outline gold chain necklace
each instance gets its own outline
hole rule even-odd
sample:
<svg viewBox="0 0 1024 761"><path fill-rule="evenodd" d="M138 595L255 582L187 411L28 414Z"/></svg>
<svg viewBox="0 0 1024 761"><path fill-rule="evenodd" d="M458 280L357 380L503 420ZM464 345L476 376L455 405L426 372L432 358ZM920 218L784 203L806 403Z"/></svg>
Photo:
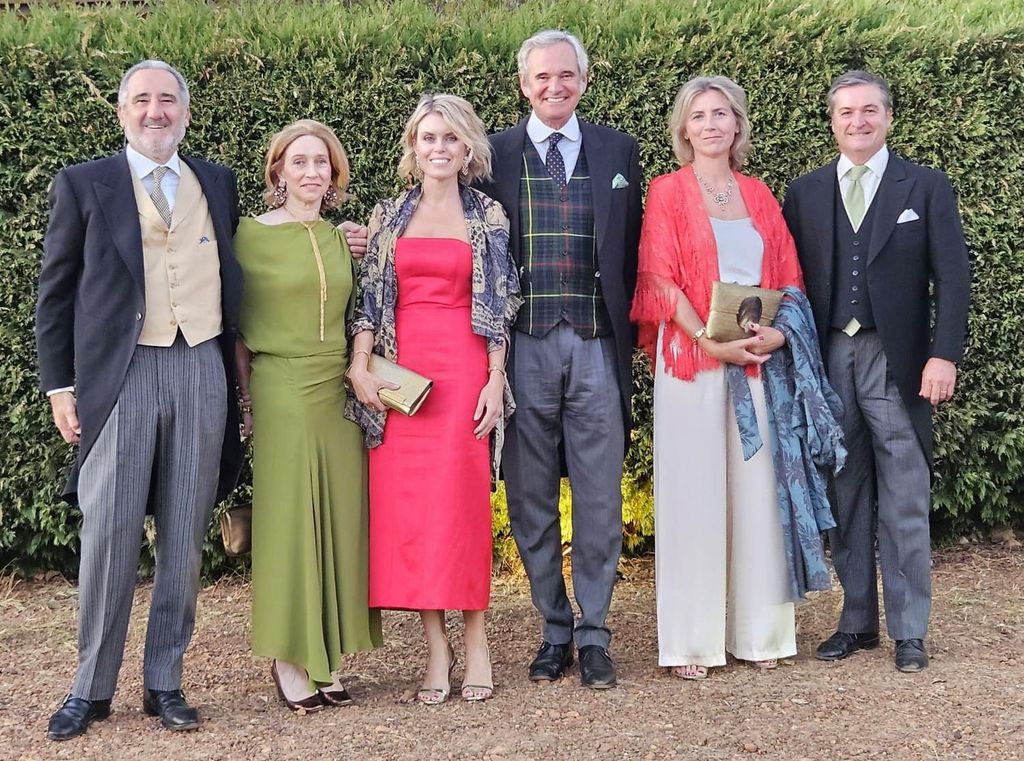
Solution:
<svg viewBox="0 0 1024 761"><path fill-rule="evenodd" d="M325 307L328 297L326 280L322 257L316 236L312 229L322 220L318 217L316 221L308 222L299 219L285 204L282 208L297 222L305 228L308 234L317 266L320 283L319 306L319 341L324 343L325 323Z"/></svg>

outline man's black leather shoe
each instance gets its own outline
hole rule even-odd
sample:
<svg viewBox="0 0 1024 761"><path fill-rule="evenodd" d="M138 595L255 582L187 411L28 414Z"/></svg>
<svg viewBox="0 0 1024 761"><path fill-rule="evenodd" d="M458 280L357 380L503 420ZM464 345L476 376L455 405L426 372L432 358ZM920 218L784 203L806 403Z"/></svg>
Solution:
<svg viewBox="0 0 1024 761"><path fill-rule="evenodd" d="M929 665L929 658L922 639L906 639L896 641L895 662L897 670L907 673L915 673L924 670Z"/></svg>
<svg viewBox="0 0 1024 761"><path fill-rule="evenodd" d="M838 631L818 646L815 654L817 659L829 661L841 660L858 650L873 649L879 645L879 635L875 633L867 633L855 634Z"/></svg>
<svg viewBox="0 0 1024 761"><path fill-rule="evenodd" d="M614 664L607 649L597 645L589 645L579 648L579 656L581 675L581 681L583 685L593 689L606 689L616 686L616 672Z"/></svg>
<svg viewBox="0 0 1024 761"><path fill-rule="evenodd" d="M554 681L560 679L568 668L573 664L573 643L553 644L544 640L529 668L529 679L533 681Z"/></svg>
<svg viewBox="0 0 1024 761"><path fill-rule="evenodd" d="M111 700L95 700L91 701L74 697L69 694L59 709L50 717L47 736L51 740L59 741L69 739L84 734L91 722L104 720L110 716Z"/></svg>
<svg viewBox="0 0 1024 761"><path fill-rule="evenodd" d="M164 727L174 731L192 730L198 728L200 723L198 710L186 703L184 693L180 690L161 691L146 689L144 693L143 704L143 712L149 716L159 716Z"/></svg>

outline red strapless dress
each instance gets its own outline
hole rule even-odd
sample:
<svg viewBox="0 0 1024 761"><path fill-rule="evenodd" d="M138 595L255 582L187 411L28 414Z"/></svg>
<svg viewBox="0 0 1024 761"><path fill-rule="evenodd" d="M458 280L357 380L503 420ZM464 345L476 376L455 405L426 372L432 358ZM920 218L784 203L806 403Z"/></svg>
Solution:
<svg viewBox="0 0 1024 761"><path fill-rule="evenodd" d="M488 380L486 340L471 331L472 250L468 243L452 239L400 238L395 253L397 282L396 331L399 363L432 379L434 385L425 403L413 418L389 411L381 445L369 454L369 605L373 608L482 610L488 608L492 553L489 442L475 438L473 416L480 392Z"/></svg>

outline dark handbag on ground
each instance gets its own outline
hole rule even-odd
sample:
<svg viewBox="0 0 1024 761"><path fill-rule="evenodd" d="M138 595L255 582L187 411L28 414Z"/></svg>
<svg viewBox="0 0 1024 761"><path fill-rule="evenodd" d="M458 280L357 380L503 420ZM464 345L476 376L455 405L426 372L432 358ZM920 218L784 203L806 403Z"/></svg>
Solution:
<svg viewBox="0 0 1024 761"><path fill-rule="evenodd" d="M408 416L414 415L425 401L432 386L432 380L376 354L371 354L367 366L368 371L382 380L397 384L399 389L380 389L378 396L387 407Z"/></svg>
<svg viewBox="0 0 1024 761"><path fill-rule="evenodd" d="M713 340L723 342L741 339L753 335L749 330L750 323L756 323L762 326L771 326L779 309L784 294L780 291L717 281L712 283L710 310L706 324L706 335Z"/></svg>
<svg viewBox="0 0 1024 761"><path fill-rule="evenodd" d="M220 528L225 552L228 556L235 557L249 553L251 549L251 539L252 507L250 503L231 507L224 510L220 516Z"/></svg>

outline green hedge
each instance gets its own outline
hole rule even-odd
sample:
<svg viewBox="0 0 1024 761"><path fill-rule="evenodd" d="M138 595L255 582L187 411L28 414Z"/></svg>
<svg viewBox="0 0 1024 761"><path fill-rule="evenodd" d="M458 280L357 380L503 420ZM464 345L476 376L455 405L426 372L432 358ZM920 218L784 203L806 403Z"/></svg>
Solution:
<svg viewBox="0 0 1024 761"><path fill-rule="evenodd" d="M674 168L665 123L677 87L697 73L723 73L736 79L749 93L755 145L749 168L781 194L788 180L832 158L834 149L821 97L833 75L851 67L868 67L891 81L897 105L891 146L907 157L947 170L959 194L973 260L974 284L970 345L956 399L937 415L935 518L940 536L1024 519L1024 363L1018 355L1024 330L1024 253L1021 242L1024 196L1024 14L1020 0L943 3L940 11L924 0L897 6L864 1L780 0L771 3L633 0L525 4L484 0L462 3L331 4L327 3L151 4L145 15L125 7L35 9L26 18L8 10L0 18L0 406L5 426L0 443L0 566L74 568L78 516L56 496L71 453L54 431L46 402L38 391L32 331L34 298L50 178L64 165L117 151L123 142L115 117L116 87L123 70L141 58L160 57L177 65L191 81L193 120L182 150L224 162L238 171L246 212L259 212L261 164L268 137L285 123L307 116L336 126L352 160L354 200L344 215L363 219L377 199L398 191L396 139L417 97L424 90L464 94L493 129L511 126L527 109L516 82L514 55L521 40L542 27L563 26L578 32L592 56L592 83L581 103L582 115L637 135L647 178ZM638 360L635 433L625 481L627 544L635 548L652 535L650 377ZM218 571L225 560L211 542L205 569ZM500 540L509 533L498 499L495 526Z"/></svg>

